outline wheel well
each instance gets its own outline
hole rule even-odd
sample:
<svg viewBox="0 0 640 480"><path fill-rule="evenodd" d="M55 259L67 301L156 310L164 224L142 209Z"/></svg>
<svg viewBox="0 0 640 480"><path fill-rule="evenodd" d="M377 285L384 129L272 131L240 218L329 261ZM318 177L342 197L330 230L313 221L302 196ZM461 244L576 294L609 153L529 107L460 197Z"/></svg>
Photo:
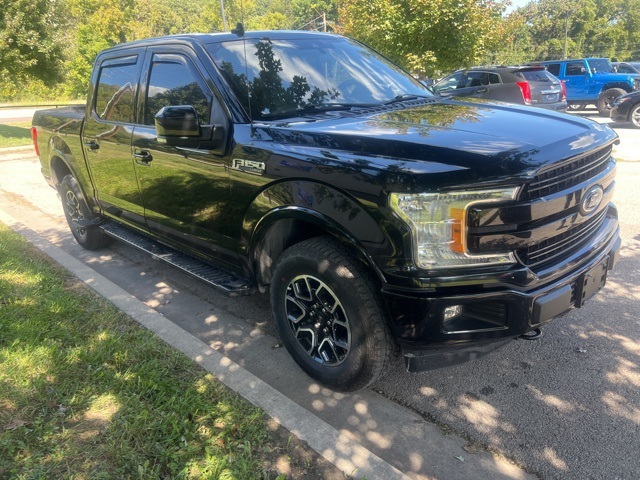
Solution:
<svg viewBox="0 0 640 480"><path fill-rule="evenodd" d="M604 85L601 91L601 93L602 93L607 90L614 88L619 88L626 91L628 93L632 91L633 90L631 86L625 82L616 82L618 83L613 83Z"/></svg>
<svg viewBox="0 0 640 480"><path fill-rule="evenodd" d="M71 171L65 162L58 156L54 156L50 162L51 174L54 184L58 185L60 182L66 175L71 174Z"/></svg>
<svg viewBox="0 0 640 480"><path fill-rule="evenodd" d="M260 291L266 291L268 286L271 282L273 272L279 258L285 250L294 245L308 239L320 236L330 236L340 241L355 252L357 258L368 268L370 267L363 254L344 238L314 223L298 219L282 219L272 224L254 250L253 255L256 279ZM372 271L372 278L377 280L378 276Z"/></svg>

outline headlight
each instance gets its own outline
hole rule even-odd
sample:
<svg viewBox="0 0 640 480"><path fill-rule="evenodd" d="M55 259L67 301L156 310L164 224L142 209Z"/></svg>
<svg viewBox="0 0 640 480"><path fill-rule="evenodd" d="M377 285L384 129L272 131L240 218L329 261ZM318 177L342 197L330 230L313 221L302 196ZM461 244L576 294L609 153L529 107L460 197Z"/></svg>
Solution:
<svg viewBox="0 0 640 480"><path fill-rule="evenodd" d="M512 252L497 252L491 255L472 255L468 253L466 244L467 214L469 207L478 203L491 203L515 199L519 188L441 193L404 194L394 193L390 194L390 206L403 220L409 226L412 233L414 260L418 267L426 269L453 268L511 263L516 262Z"/></svg>

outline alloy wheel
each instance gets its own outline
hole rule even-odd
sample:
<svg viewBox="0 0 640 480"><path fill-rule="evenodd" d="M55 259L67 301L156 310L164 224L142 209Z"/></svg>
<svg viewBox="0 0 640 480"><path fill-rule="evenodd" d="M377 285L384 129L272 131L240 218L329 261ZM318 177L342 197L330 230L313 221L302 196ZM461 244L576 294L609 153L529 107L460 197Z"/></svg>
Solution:
<svg viewBox="0 0 640 480"><path fill-rule="evenodd" d="M77 233L82 236L85 232L85 229L77 225L76 222L84 219L81 207L80 202L74 192L68 189L65 196L65 207L69 217L74 225L74 227Z"/></svg>
<svg viewBox="0 0 640 480"><path fill-rule="evenodd" d="M309 275L302 275L294 278L286 288L286 313L289 325L298 344L313 360L324 365L337 366L344 362L348 355L351 347L351 331L344 307L332 289L319 279Z"/></svg>

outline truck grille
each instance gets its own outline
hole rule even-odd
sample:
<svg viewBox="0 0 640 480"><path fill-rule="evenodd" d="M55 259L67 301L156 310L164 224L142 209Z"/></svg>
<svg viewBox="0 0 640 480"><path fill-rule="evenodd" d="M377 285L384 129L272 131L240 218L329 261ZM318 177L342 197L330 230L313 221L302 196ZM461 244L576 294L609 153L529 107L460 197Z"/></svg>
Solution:
<svg viewBox="0 0 640 480"><path fill-rule="evenodd" d="M537 266L554 259L569 251L575 250L588 242L592 235L597 231L604 221L606 217L607 210L606 209L598 215L579 225L559 235L547 239L539 243L516 252L522 263L530 267Z"/></svg>
<svg viewBox="0 0 640 480"><path fill-rule="evenodd" d="M608 206L613 194L615 170L615 162L611 155L613 146L609 145L592 152L563 160L540 169L530 183L525 186L517 202L502 207L480 206L470 212L469 219L470 232L467 238L469 251L473 254L484 254L499 251L514 251L520 263L531 268L547 268L567 258L590 243L594 236L598 234L612 212ZM592 216L581 213L581 207L588 190L598 184L603 190L603 198Z"/></svg>
<svg viewBox="0 0 640 480"><path fill-rule="evenodd" d="M585 181L597 175L606 169L611 156L612 147L611 145L581 157L572 158L545 168L540 171L529 185L524 197L526 199L535 199L560 192Z"/></svg>

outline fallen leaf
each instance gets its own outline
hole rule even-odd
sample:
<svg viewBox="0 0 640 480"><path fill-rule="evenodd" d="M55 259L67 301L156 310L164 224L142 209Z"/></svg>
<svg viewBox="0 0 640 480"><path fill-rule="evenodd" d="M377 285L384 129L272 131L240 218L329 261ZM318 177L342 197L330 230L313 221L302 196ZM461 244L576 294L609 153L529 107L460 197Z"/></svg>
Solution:
<svg viewBox="0 0 640 480"><path fill-rule="evenodd" d="M11 421L8 425L4 426L4 430L14 430L18 428L27 424L29 422L16 418Z"/></svg>
<svg viewBox="0 0 640 480"><path fill-rule="evenodd" d="M478 447L469 443L467 443L467 444L463 446L463 449L468 452L474 454L479 452L480 450Z"/></svg>

